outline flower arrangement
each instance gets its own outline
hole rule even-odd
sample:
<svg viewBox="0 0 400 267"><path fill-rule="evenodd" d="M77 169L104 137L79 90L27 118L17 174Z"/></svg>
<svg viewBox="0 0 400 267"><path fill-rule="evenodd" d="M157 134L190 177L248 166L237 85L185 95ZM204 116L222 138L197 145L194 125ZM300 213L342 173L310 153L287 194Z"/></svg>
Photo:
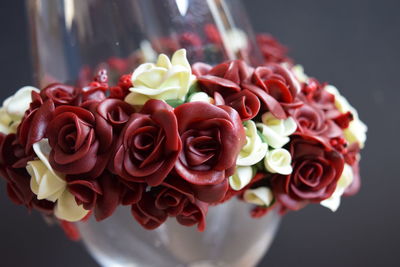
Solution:
<svg viewBox="0 0 400 267"><path fill-rule="evenodd" d="M170 59L164 54L159 55L156 63L143 63L130 74L121 76L117 85L109 85L107 74L104 70L99 71L93 81L81 88L59 83L51 84L41 90L31 87L23 87L5 101L0 111L0 173L7 183L7 194L13 202L58 220L65 230L72 229L70 223L86 219L92 214L99 222L111 216L119 205L130 205L133 218L146 229L155 229L164 223L168 217L175 217L180 224L187 226L197 225L199 232L205 229L208 208L236 197L253 205L250 216L261 217L276 207L283 213L292 210L298 210L312 203L318 203L334 211L339 207L341 196L355 194L360 187L359 166L359 153L365 142L367 128L360 120L356 111L334 86L322 83L305 75L302 68L286 56L286 49L269 35L259 35L258 41L265 60L264 65L252 66L241 60L228 61L212 66L202 63L189 64L185 49L177 50ZM213 30L207 29L211 39Z"/></svg>

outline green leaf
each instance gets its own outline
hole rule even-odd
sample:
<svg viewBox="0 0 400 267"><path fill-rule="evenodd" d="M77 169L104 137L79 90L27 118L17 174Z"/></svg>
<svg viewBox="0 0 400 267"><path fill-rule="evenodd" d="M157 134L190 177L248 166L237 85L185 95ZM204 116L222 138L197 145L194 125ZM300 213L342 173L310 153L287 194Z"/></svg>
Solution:
<svg viewBox="0 0 400 267"><path fill-rule="evenodd" d="M166 100L167 105L168 104L174 108L175 108L184 103L185 102L179 99L169 99L171 100Z"/></svg>
<svg viewBox="0 0 400 267"><path fill-rule="evenodd" d="M268 143L264 135L258 130L257 129L257 133L262 140L262 142L268 144Z"/></svg>

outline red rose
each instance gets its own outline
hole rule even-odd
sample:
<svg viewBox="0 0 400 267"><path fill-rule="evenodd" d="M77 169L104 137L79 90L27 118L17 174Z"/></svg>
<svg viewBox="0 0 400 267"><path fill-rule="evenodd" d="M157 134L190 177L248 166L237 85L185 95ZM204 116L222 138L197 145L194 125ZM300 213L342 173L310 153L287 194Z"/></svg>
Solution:
<svg viewBox="0 0 400 267"><path fill-rule="evenodd" d="M303 99L303 105L297 109L293 109L289 110L289 114L293 117L296 122L298 126L298 132L303 134L312 136L322 138L329 141L329 139L341 137L343 133L342 129L332 120L327 117L325 112L317 106L312 102L309 102L304 96L300 95L299 99Z"/></svg>
<svg viewBox="0 0 400 267"><path fill-rule="evenodd" d="M245 133L239 116L237 112L231 108L226 106L215 106L207 103L199 102L194 102L178 106L175 110L175 114L177 118L183 147L175 166L177 173L184 179L193 185L198 186L199 194L195 196L205 202L210 202L218 201L218 199L210 199L202 192L201 187L217 187L226 190L220 195L224 196L227 189L226 184L227 178L233 174L236 164L237 156L245 142Z"/></svg>
<svg viewBox="0 0 400 267"><path fill-rule="evenodd" d="M65 105L79 105L81 101L79 92L80 90L71 86L59 83L54 83L49 85L45 88L41 90L40 94L43 99L44 100L51 99L54 103L56 106Z"/></svg>
<svg viewBox="0 0 400 267"><path fill-rule="evenodd" d="M115 210L120 202L120 192L122 191L122 187L118 179L118 178L107 172L105 172L94 180L70 180L67 176L68 187L69 191L75 196L76 201L78 205L82 205L87 210L94 210L94 214L97 221L100 221L105 219L112 215Z"/></svg>
<svg viewBox="0 0 400 267"><path fill-rule="evenodd" d="M301 102L296 102L296 95L300 92L301 88L299 83L292 73L289 70L282 66L277 64L268 64L261 67L257 67L254 72L252 79L253 83L260 88L265 92L276 100L284 107L290 108L293 107L297 107L301 105ZM270 104L268 103L269 99L265 99L263 95L259 90L255 90L251 88L255 94L259 97L262 103L268 107Z"/></svg>
<svg viewBox="0 0 400 267"><path fill-rule="evenodd" d="M96 125L95 115L90 111L80 107L68 106L60 106L55 109L53 118L48 127L47 132L49 143L52 148L49 159L50 163L55 170L61 173L69 175L78 175L81 177L96 177L100 175L106 167L110 152L108 151L112 142L112 129L110 125Z"/></svg>
<svg viewBox="0 0 400 267"><path fill-rule="evenodd" d="M292 157L293 172L289 175L274 175L271 182L275 196L280 203L285 207L289 209L296 210L301 208L310 202L318 203L330 197L336 189L337 183L342 173L344 165L344 160L342 155L324 144L312 136L302 135L294 135L290 143L290 150Z"/></svg>
<svg viewBox="0 0 400 267"><path fill-rule="evenodd" d="M196 199L190 184L187 183L178 176L172 176L164 182L163 186L157 194L155 203L156 207L167 212L168 215L176 218L179 223L186 226L191 226L198 224L199 231L204 231L206 223L205 219L208 209L208 204Z"/></svg>
<svg viewBox="0 0 400 267"><path fill-rule="evenodd" d="M201 89L207 93L212 96L216 92L220 93L224 98L234 93L236 93L242 90L242 84L248 82L251 76L253 69L242 60L235 60L233 61L228 61L220 64L212 68L207 71L207 67L202 63L195 64L193 68L200 70L194 73L201 73L201 76L197 77ZM196 65L200 64L200 67Z"/></svg>
<svg viewBox="0 0 400 267"><path fill-rule="evenodd" d="M32 145L45 137L46 132L48 124L51 121L55 107L53 102L50 98L44 102L38 93L32 91L32 101L29 108L25 113L23 118L17 130L18 141L25 149L25 153L29 153L32 149Z"/></svg>
<svg viewBox="0 0 400 267"><path fill-rule="evenodd" d="M139 113L132 114L130 119L126 124L117 142L113 163L114 172L126 180L136 182L145 182L152 186L160 185L173 167L181 149L181 142L179 138L177 121L171 107L163 101L157 100L148 100Z"/></svg>
<svg viewBox="0 0 400 267"><path fill-rule="evenodd" d="M166 216L175 217L178 222L183 225L188 226L198 225L199 231L204 231L206 223L205 219L208 209L208 204L198 200L194 196L193 192L189 184L183 180L178 176L171 176L163 182L162 186L157 187L148 192L146 192L144 198L146 202L142 201L132 206L132 212L134 216L141 225L147 229L153 229L159 226L166 220Z"/></svg>
<svg viewBox="0 0 400 267"><path fill-rule="evenodd" d="M157 228L166 221L168 217L167 213L163 210L158 209L155 205L154 197L151 192L147 192L143 194L142 199L136 204L132 205L131 210L133 216L137 221L141 225L148 230L152 230Z"/></svg>
<svg viewBox="0 0 400 267"><path fill-rule="evenodd" d="M97 118L97 123L104 124L108 124L112 126L116 130L121 130L125 124L126 124L130 117L135 111L133 107L128 103L118 99L113 99L109 98L104 100L99 103L96 109L97 113L101 118Z"/></svg>
<svg viewBox="0 0 400 267"><path fill-rule="evenodd" d="M291 59L287 57L287 54L288 50L285 46L280 43L272 36L268 34L261 34L257 35L257 42L266 63L274 63L291 62Z"/></svg>
<svg viewBox="0 0 400 267"><path fill-rule="evenodd" d="M233 108L238 112L240 116L243 121L252 119L253 118L257 115L260 109L260 102L256 95L254 94L250 91L246 89L227 97L224 101L225 101L225 104Z"/></svg>
<svg viewBox="0 0 400 267"><path fill-rule="evenodd" d="M244 85L249 83L249 82L253 69L243 61L239 60L227 62L218 65L212 68L203 63L196 63L193 68L194 72L198 77L199 84L202 90L214 97L221 95L224 99L225 104L235 109L239 114L242 120L250 120L258 114L260 107L260 102L256 95L249 90L243 88Z"/></svg>
<svg viewBox="0 0 400 267"><path fill-rule="evenodd" d="M5 134L0 134L0 174L7 182L7 194L12 202L18 205L23 205L30 209L36 209L44 213L49 214L53 213L54 203L44 200L38 200L35 194L31 191L30 184L31 177L26 170L27 161L33 160L34 156L31 152L29 155L25 154L24 148L17 142L16 134L3 135Z"/></svg>

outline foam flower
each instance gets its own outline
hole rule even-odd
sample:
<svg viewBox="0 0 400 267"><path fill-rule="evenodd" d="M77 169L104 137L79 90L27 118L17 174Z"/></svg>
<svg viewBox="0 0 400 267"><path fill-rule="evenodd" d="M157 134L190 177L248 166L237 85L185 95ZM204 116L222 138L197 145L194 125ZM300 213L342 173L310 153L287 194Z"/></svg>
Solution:
<svg viewBox="0 0 400 267"><path fill-rule="evenodd" d="M254 175L253 170L253 168L249 166L237 166L235 173L229 178L229 182L230 186L233 190L238 191L242 189L248 185L252 179Z"/></svg>
<svg viewBox="0 0 400 267"><path fill-rule="evenodd" d="M132 80L133 86L130 90L131 92L125 99L125 101L135 106L139 106L144 105L147 100L152 99L164 100L177 99L183 100L195 78L192 74L191 67L186 57L186 49L182 49L175 52L171 60L164 54L159 55L157 63L145 63L139 66L132 74Z"/></svg>
<svg viewBox="0 0 400 267"><path fill-rule="evenodd" d="M17 128L23 117L25 112L29 107L30 103L32 100L32 91L39 92L37 88L29 86L25 86L18 90L14 95L9 97L3 102L3 105L0 109L0 132L7 134L10 133L15 133Z"/></svg>
<svg viewBox="0 0 400 267"><path fill-rule="evenodd" d="M345 163L344 168L342 174L337 184L336 190L334 192L331 197L327 199L322 201L320 204L325 207L328 208L334 212L339 208L341 200L341 196L345 193L346 189L353 183L354 178L353 169L350 165L346 164Z"/></svg>
<svg viewBox="0 0 400 267"><path fill-rule="evenodd" d="M353 119L350 123L348 128L344 130L344 134L345 138L350 144L357 143L362 148L364 147L366 139L367 138L366 133L368 129L366 125L359 119L358 113L354 107L352 107L345 97L342 96L337 88L332 85L328 85L324 87L326 90L335 96L335 104L338 110L343 113L349 112L353 115Z"/></svg>
<svg viewBox="0 0 400 267"><path fill-rule="evenodd" d="M267 187L258 187L260 188L253 189L249 189L245 191L243 197L244 201L253 204L261 206L265 206L267 207L271 205L273 203L274 199L273 193L271 189Z"/></svg>
<svg viewBox="0 0 400 267"><path fill-rule="evenodd" d="M266 169L271 173L278 173L284 175L288 175L292 173L291 158L290 152L285 149L281 148L277 149L275 149L268 152L267 155L264 160L264 164Z"/></svg>
<svg viewBox="0 0 400 267"><path fill-rule="evenodd" d="M244 127L246 135L246 143L241 150L238 156L237 161L237 165L242 166L250 166L255 164L262 160L265 156L268 150L268 144L262 142L262 138L258 135L256 125L253 121L249 120L249 121L244 122Z"/></svg>
<svg viewBox="0 0 400 267"><path fill-rule="evenodd" d="M267 141L268 145L274 148L281 148L290 141L289 136L295 132L297 127L296 123L292 117L287 118L283 120L276 118L272 113L268 112L262 115L262 123L258 123L257 126Z"/></svg>

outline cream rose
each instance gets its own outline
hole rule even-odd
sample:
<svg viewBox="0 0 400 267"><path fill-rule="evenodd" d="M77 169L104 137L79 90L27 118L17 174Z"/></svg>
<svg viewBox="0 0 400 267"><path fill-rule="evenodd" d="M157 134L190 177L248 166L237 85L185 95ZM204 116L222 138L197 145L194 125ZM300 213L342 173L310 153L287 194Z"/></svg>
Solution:
<svg viewBox="0 0 400 267"><path fill-rule="evenodd" d="M351 166L345 163L344 168L342 174L337 184L336 190L334 192L331 197L321 202L320 204L325 207L328 208L334 212L339 208L341 200L341 197L347 188L348 187L352 184L354 177L353 170Z"/></svg>
<svg viewBox="0 0 400 267"><path fill-rule="evenodd" d="M237 167L234 174L229 178L229 182L232 189L238 191L242 189L249 184L252 179L254 176L253 168L249 166L237 166Z"/></svg>
<svg viewBox="0 0 400 267"><path fill-rule="evenodd" d="M262 123L258 123L257 126L262 134L265 138L269 146L276 148L281 148L290 141L289 136L295 132L297 128L296 123L292 117L287 117L289 118L283 120L277 119L272 113L268 112L262 115Z"/></svg>
<svg viewBox="0 0 400 267"><path fill-rule="evenodd" d="M185 97L191 85L195 81L195 76L192 74L191 67L186 57L186 49L182 49L175 52L171 60L164 54L159 55L158 59L156 64L152 63L145 63L141 65L133 72L132 77L133 88L130 89L131 93L125 98L125 101L135 106L143 105L147 100L151 99L168 100L177 99L184 100Z"/></svg>
<svg viewBox="0 0 400 267"><path fill-rule="evenodd" d="M309 79L308 75L305 74L304 69L302 65L296 65L291 68L291 69L293 73L299 82L304 83L308 83Z"/></svg>
<svg viewBox="0 0 400 267"><path fill-rule="evenodd" d="M67 184L64 179L63 175L55 172L48 161L48 157L51 149L46 138L33 145L33 149L38 158L37 160L29 161L26 168L31 177L31 181L30 183L32 192L36 194L39 200L45 199L49 201L56 202L55 210L54 211L57 218L69 221L78 221L85 217L89 211L85 210L82 206L77 204L73 195L68 191Z"/></svg>
<svg viewBox="0 0 400 267"><path fill-rule="evenodd" d="M3 106L0 109L0 132L7 134L11 133L15 133L17 128L23 117L26 110L28 109L32 99L31 97L32 91L39 92L39 89L30 86L26 86L19 89L14 95L9 97L3 102Z"/></svg>
<svg viewBox="0 0 400 267"><path fill-rule="evenodd" d="M291 161L292 161L290 152L285 149L281 148L279 149L275 149L268 152L267 155L264 160L264 164L266 169L271 173L276 173L284 175L288 175L292 173L293 169L291 165Z"/></svg>
<svg viewBox="0 0 400 267"><path fill-rule="evenodd" d="M359 119L358 113L354 107L352 107L345 97L342 96L337 88L331 85L327 85L324 90L326 90L335 96L335 105L341 113L345 113L350 111L354 118L350 123L349 127L344 130L344 134L345 138L350 144L354 143L358 143L361 149L365 144L367 136L366 135L368 129L366 125Z"/></svg>
<svg viewBox="0 0 400 267"><path fill-rule="evenodd" d="M246 190L243 196L244 201L248 203L254 204L256 205L269 207L273 203L274 199L273 193L271 189L267 187L258 187L260 188Z"/></svg>
<svg viewBox="0 0 400 267"><path fill-rule="evenodd" d="M204 102L212 104L214 103L214 99L208 96L206 93L202 92L198 92L191 95L190 96L188 100L188 102Z"/></svg>
<svg viewBox="0 0 400 267"><path fill-rule="evenodd" d="M237 165L242 166L250 166L255 164L262 160L265 156L268 150L268 145L265 143L263 143L261 138L258 134L257 130L256 125L253 121L249 120L249 121L244 122L244 127L246 135L246 143L240 152L237 159Z"/></svg>

